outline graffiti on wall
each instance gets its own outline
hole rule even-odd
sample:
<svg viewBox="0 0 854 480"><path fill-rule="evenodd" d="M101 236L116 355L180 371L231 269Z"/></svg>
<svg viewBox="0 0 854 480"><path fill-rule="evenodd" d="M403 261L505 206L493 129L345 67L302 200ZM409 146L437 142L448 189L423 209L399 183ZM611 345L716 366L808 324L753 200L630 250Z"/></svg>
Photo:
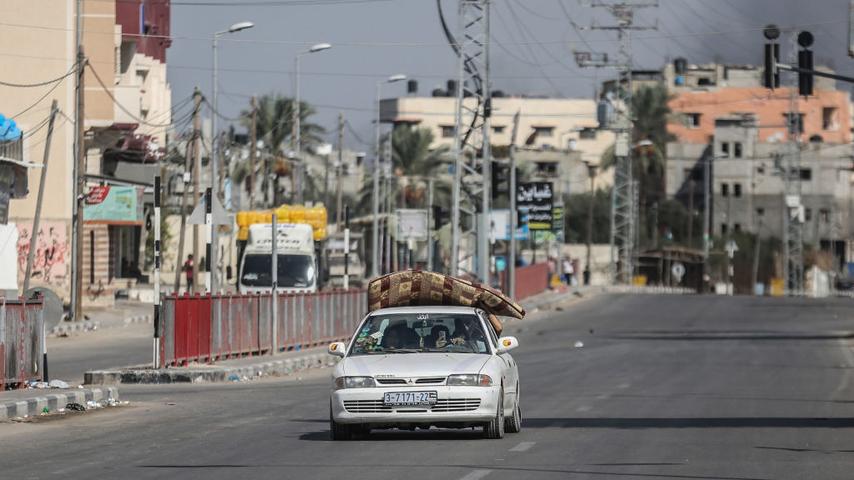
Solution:
<svg viewBox="0 0 854 480"><path fill-rule="evenodd" d="M40 223L36 239L32 271L32 280L39 284L54 285L62 285L66 283L68 271L67 264L70 258L70 249L66 223L59 222L44 221ZM31 225L18 224L19 236L17 247L19 276L22 281L25 274L31 239Z"/></svg>

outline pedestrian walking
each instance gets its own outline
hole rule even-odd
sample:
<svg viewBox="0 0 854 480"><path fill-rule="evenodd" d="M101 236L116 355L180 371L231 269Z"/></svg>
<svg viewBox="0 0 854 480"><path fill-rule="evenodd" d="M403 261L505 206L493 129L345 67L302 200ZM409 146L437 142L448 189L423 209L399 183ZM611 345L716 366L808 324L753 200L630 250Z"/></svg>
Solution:
<svg viewBox="0 0 854 480"><path fill-rule="evenodd" d="M189 254L187 258L182 267L182 269L185 275L187 288L186 289L186 293L193 293L194 281L194 262L193 255Z"/></svg>
<svg viewBox="0 0 854 480"><path fill-rule="evenodd" d="M572 285L572 283L574 272L574 267L569 257L565 257L562 262L563 278L565 285Z"/></svg>

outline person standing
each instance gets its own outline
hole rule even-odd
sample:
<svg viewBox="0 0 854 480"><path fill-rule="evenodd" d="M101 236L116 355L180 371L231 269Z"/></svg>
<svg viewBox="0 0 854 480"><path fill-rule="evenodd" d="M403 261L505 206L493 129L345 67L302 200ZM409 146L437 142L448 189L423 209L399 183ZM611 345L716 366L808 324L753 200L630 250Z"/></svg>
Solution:
<svg viewBox="0 0 854 480"><path fill-rule="evenodd" d="M570 258L564 257L562 264L562 266L564 277L564 281L567 286L572 285L572 280L574 272L574 268Z"/></svg>
<svg viewBox="0 0 854 480"><path fill-rule="evenodd" d="M192 294L194 285L194 262L193 255L189 254L185 262L182 267L182 269L185 275L187 288L186 289L186 293Z"/></svg>

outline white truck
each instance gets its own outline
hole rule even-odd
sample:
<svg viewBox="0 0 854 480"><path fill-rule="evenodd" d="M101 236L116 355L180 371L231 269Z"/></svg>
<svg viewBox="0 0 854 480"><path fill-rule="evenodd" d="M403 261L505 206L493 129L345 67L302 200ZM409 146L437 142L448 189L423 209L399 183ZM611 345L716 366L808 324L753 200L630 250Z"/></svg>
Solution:
<svg viewBox="0 0 854 480"><path fill-rule="evenodd" d="M278 224L276 241L277 257L277 277L279 293L313 293L318 291L318 280L319 264L316 252L312 226L305 224ZM249 226L248 240L240 261L238 288L240 293L270 293L272 289L272 248L273 230L271 224L254 224Z"/></svg>

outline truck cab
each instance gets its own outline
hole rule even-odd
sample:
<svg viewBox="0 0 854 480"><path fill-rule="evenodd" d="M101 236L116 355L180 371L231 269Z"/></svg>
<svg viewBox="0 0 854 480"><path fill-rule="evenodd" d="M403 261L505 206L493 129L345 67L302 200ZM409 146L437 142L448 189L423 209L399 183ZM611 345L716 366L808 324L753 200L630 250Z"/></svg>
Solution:
<svg viewBox="0 0 854 480"><path fill-rule="evenodd" d="M309 224L278 224L276 235L278 293L315 293L318 289L318 278L319 266L315 248L313 229ZM250 224L248 240L240 261L238 288L241 293L270 293L272 289L272 265L273 231L272 224Z"/></svg>

